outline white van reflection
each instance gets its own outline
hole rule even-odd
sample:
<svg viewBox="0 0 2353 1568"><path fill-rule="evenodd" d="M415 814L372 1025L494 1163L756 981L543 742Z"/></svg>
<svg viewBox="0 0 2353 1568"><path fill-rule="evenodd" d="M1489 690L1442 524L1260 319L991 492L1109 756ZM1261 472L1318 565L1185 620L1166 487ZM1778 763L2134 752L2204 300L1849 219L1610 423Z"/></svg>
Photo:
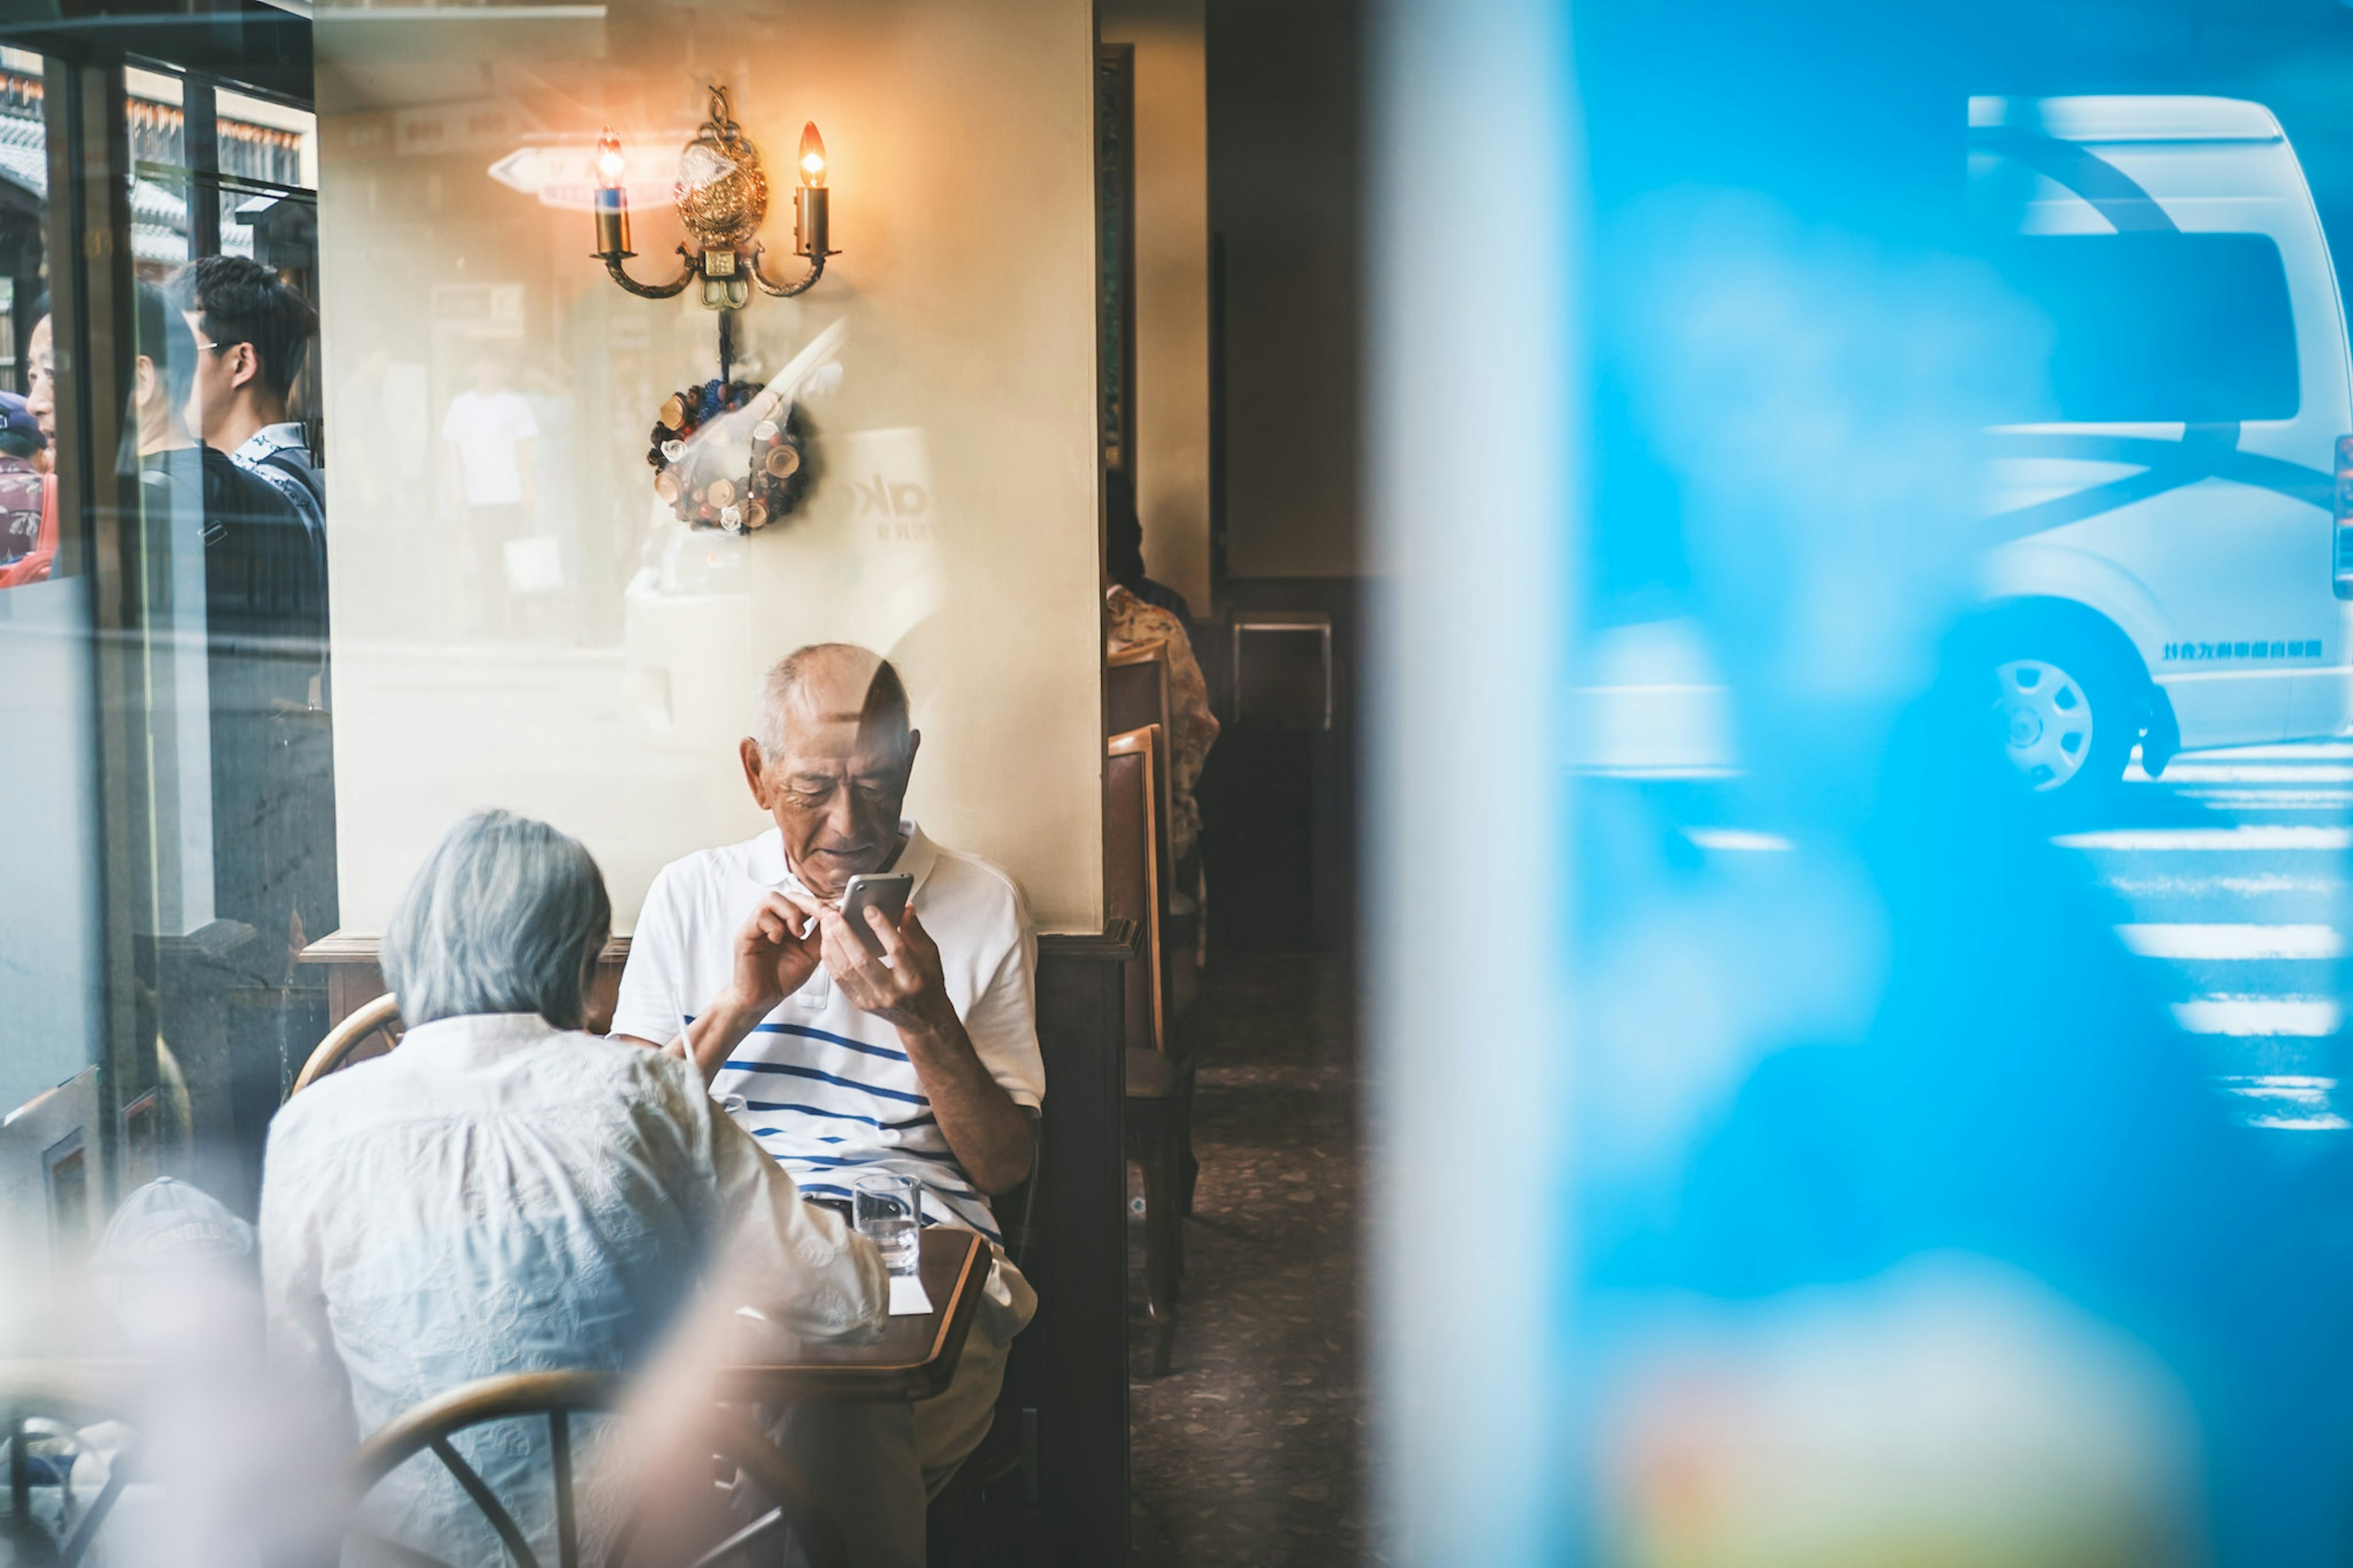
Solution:
<svg viewBox="0 0 2353 1568"><path fill-rule="evenodd" d="M1989 531L1977 650L1996 680L2010 759L2036 790L2066 798L2116 784L2133 764L2159 775L2178 752L2353 734L2353 368L2334 267L2303 172L2275 118L2261 104L2208 97L2141 96L1971 100L1971 202L1998 268L2048 323L2046 404L1990 433ZM1726 695L1694 623L1668 621L1614 627L1592 639L1577 699L1578 759L1588 772L1634 777L1710 777L1737 769Z"/></svg>
<svg viewBox="0 0 2353 1568"><path fill-rule="evenodd" d="M2302 169L2273 113L2255 103L2199 96L1973 100L1969 162L1975 215L1997 232L1990 249L2013 288L2048 319L2049 400L2036 418L1994 430L1987 657L1998 674L2011 758L2038 790L2085 794L2118 781L2138 741L2147 772L2160 773L2174 752L2345 733L2353 683L2345 632L2353 575L2337 576L2335 467L2353 418L2346 322L2330 256Z"/></svg>

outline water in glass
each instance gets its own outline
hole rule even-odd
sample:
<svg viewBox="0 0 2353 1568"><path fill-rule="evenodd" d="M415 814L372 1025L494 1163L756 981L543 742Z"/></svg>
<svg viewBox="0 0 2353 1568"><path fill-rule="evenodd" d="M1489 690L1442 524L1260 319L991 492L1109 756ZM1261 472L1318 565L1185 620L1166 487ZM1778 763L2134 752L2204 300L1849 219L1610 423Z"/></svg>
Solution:
<svg viewBox="0 0 2353 1568"><path fill-rule="evenodd" d="M894 1274L912 1274L917 1271L919 1257L919 1202L917 1185L912 1177L877 1173L860 1177L854 1184L854 1215L856 1230L875 1243L888 1269Z"/></svg>

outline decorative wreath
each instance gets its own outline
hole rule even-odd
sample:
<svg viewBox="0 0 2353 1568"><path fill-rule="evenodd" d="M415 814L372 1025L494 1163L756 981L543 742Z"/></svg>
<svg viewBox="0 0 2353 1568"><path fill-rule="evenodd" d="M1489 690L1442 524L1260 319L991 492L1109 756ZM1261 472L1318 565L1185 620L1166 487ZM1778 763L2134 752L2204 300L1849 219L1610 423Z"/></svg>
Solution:
<svg viewBox="0 0 2353 1568"><path fill-rule="evenodd" d="M798 508L814 476L809 450L812 434L806 415L758 383L713 381L678 392L665 401L651 433L647 462L655 469L654 489L681 521L693 527L744 534L787 516Z"/></svg>

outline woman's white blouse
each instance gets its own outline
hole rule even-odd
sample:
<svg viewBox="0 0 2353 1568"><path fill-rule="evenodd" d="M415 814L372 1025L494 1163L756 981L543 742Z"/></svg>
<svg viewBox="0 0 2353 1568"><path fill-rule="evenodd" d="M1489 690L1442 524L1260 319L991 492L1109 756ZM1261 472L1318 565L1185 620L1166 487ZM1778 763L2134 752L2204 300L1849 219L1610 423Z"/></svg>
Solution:
<svg viewBox="0 0 2353 1568"><path fill-rule="evenodd" d="M630 1370L643 1364L717 1265L725 1267L727 1305L744 1303L811 1337L852 1337L877 1330L887 1314L887 1278L874 1248L834 1215L801 1202L792 1179L712 1102L689 1064L656 1052L554 1028L533 1015L499 1015L447 1019L411 1029L395 1052L322 1079L280 1110L269 1134L259 1223L273 1351L310 1373L322 1393L347 1400L354 1436L370 1432L422 1400L480 1376L544 1369ZM496 1551L497 1542L458 1522L470 1509L428 1458L387 1481L377 1518L404 1518L402 1538L446 1550L466 1537ZM546 1492L543 1421L468 1442L493 1486L527 1514Z"/></svg>

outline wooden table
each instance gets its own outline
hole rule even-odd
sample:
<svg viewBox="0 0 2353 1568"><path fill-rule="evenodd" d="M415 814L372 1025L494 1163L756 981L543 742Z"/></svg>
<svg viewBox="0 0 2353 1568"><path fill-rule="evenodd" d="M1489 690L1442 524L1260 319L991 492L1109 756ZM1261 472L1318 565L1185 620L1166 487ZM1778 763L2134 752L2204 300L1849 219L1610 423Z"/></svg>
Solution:
<svg viewBox="0 0 2353 1568"><path fill-rule="evenodd" d="M919 1270L933 1312L891 1317L878 1341L850 1345L807 1342L771 1323L736 1315L721 1376L723 1399L768 1404L804 1402L883 1403L925 1399L946 1390L953 1377L993 1264L992 1248L976 1233L948 1226L934 1226L921 1232Z"/></svg>
<svg viewBox="0 0 2353 1568"><path fill-rule="evenodd" d="M770 1323L734 1315L719 1382L724 1400L752 1403L829 1402L878 1403L920 1400L945 1391L954 1375L990 1272L994 1252L976 1232L937 1226L921 1233L919 1269L933 1311L890 1318L879 1339L860 1345L810 1342ZM133 1361L76 1357L39 1362L0 1361L0 1436L16 1421L31 1415L60 1416L80 1421L121 1417L134 1411L149 1383L150 1368Z"/></svg>

